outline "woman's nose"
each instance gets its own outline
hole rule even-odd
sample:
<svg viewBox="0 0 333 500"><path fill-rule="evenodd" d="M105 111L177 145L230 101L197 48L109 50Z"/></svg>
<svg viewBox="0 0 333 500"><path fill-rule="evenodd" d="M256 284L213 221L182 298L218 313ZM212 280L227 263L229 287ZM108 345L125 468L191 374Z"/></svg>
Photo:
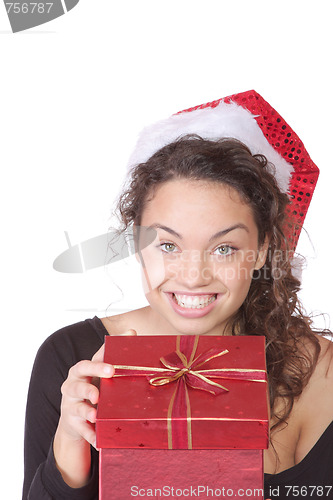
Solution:
<svg viewBox="0 0 333 500"><path fill-rule="evenodd" d="M185 254L183 254L177 263L177 272L176 281L180 284L189 288L194 288L206 285L212 280L212 274L209 262L207 260L204 255L198 252L192 251Z"/></svg>

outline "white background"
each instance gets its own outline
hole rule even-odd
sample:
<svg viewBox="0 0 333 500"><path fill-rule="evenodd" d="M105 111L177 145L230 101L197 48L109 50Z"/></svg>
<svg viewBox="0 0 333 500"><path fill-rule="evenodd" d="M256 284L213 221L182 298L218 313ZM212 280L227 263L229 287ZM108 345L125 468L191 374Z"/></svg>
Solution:
<svg viewBox="0 0 333 500"><path fill-rule="evenodd" d="M72 244L106 232L112 222L110 218L113 202L120 188L127 160L140 130L143 126L185 108L253 88L275 107L300 136L313 159L321 169L321 175L305 225L312 242L303 234L297 251L308 256L308 267L303 273L303 290L301 296L308 311L320 311L332 314L331 292L332 268L332 109L332 38L330 2L280 1L150 1L82 0L72 11L52 22L25 32L12 34L3 4L0 5L0 81L1 251L2 325L1 457L2 491L11 484L11 493L6 493L6 499L20 499L23 467L23 440L25 401L32 365L37 349L44 339L58 328L95 315L101 316L145 305L136 264L122 263L77 275L56 273L52 267L53 259L67 247L64 231L68 231ZM325 327L325 320L318 318L314 324ZM121 296L118 285L124 293L124 300L117 301Z"/></svg>

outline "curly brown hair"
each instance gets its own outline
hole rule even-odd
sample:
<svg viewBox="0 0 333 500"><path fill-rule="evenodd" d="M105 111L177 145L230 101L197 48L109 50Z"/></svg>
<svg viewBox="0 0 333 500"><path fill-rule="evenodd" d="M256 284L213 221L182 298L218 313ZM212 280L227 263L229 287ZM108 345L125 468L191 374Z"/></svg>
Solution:
<svg viewBox="0 0 333 500"><path fill-rule="evenodd" d="M253 275L249 292L243 304L228 325L233 335L264 335L266 339L266 355L269 384L271 414L273 421L272 430L287 421L296 398L301 394L311 375L317 362L320 351L319 342L311 327L312 321L303 311L297 295L300 288L300 281L293 275L291 267L293 224L287 217L288 196L280 191L274 175L274 166L268 162L265 156L252 153L244 144L234 139L226 138L215 141L204 139L196 135L182 137L159 150L146 162L133 167L130 174L130 179L118 201L116 208L124 231L133 223L139 226L143 212L147 203L154 195L156 187L172 179L187 179L217 182L230 186L238 191L244 201L251 207L258 230L258 246L262 245L267 234L271 240L265 265ZM277 402L282 399L284 403L283 410L277 411Z"/></svg>

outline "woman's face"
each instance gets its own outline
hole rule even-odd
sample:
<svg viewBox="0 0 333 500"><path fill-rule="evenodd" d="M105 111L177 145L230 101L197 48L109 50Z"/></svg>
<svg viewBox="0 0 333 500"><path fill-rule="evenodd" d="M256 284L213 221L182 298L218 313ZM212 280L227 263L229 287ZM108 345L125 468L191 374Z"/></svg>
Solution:
<svg viewBox="0 0 333 500"><path fill-rule="evenodd" d="M150 313L152 320L170 334L200 334L221 335L226 324L236 313L246 297L250 287L253 271L262 267L265 261L268 243L258 248L258 230L253 217L251 208L241 200L240 196L236 190L220 183L181 179L169 181L158 187L153 198L148 201L142 215L141 226L155 229L158 235L151 244L145 247L141 240L141 260L143 281L146 297L151 307Z"/></svg>

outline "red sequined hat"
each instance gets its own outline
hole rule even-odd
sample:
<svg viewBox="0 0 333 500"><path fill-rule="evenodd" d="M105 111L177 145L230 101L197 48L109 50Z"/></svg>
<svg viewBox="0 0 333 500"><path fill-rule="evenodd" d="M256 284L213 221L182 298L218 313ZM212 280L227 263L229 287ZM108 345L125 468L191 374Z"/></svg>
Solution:
<svg viewBox="0 0 333 500"><path fill-rule="evenodd" d="M129 166L147 161L157 150L181 136L187 134L197 134L204 138L216 140L222 137L233 137L247 145L253 154L261 153L275 166L274 173L281 191L288 193L291 202L288 207L288 211L295 225L294 235L286 227L286 232L291 240L292 247L295 248L315 188L319 173L318 167L314 164L299 137L279 114L275 109L270 106L257 92L251 90L242 93L236 94L211 102L187 109L180 112L145 128L140 135L135 149L130 159Z"/></svg>

